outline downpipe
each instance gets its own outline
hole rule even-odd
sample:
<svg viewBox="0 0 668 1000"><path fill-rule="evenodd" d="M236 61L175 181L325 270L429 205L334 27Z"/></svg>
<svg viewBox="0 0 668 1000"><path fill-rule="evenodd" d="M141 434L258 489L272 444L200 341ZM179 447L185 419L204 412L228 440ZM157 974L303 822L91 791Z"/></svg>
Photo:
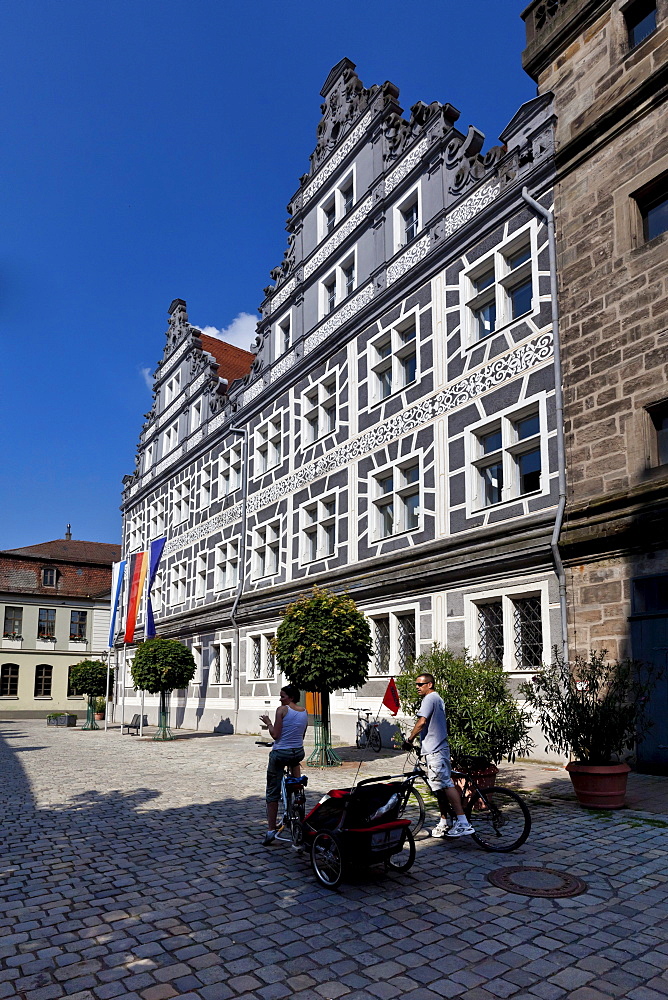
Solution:
<svg viewBox="0 0 668 1000"><path fill-rule="evenodd" d="M563 522L567 496L566 488L563 391L559 318L557 271L556 258L556 243L554 213L546 209L530 195L527 188L523 186L522 193L523 199L533 212L545 222L547 227L550 271L551 313L554 351L555 401L557 432L558 468L558 505L550 544L556 576L558 580L561 628L561 652L564 662L568 662L568 632L566 578L558 544Z"/></svg>

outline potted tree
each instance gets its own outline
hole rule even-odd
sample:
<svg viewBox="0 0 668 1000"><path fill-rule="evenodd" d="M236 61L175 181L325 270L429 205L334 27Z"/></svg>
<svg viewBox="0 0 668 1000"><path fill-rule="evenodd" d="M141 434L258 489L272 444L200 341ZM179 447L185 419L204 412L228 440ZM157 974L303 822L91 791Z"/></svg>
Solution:
<svg viewBox="0 0 668 1000"><path fill-rule="evenodd" d="M458 655L435 643L429 652L421 654L411 667L397 678L402 708L407 715L419 715L420 702L415 685L415 678L422 673L431 673L435 679L435 688L443 699L448 723L448 734L451 753L455 761L480 759L472 768L477 780L487 785L493 784L501 759L512 761L517 757L527 755L534 744L528 734L531 727L530 716L519 707L509 688L507 678L500 665L471 658L466 650Z"/></svg>
<svg viewBox="0 0 668 1000"><path fill-rule="evenodd" d="M349 596L314 587L311 595L305 595L287 607L274 641L274 650L279 667L290 682L295 684L302 690L319 693L321 700L321 720L316 725L316 748L307 763L323 766L339 765L341 761L331 745L329 695L340 688L357 688L364 684L368 675L368 663L372 648L369 622Z"/></svg>
<svg viewBox="0 0 668 1000"><path fill-rule="evenodd" d="M96 721L103 721L105 717L106 705L106 699L102 696L95 699L94 706L94 717Z"/></svg>
<svg viewBox="0 0 668 1000"><path fill-rule="evenodd" d="M628 658L611 661L607 660L607 650L591 651L587 657L578 654L572 664L566 663L555 648L554 660L519 688L529 706L535 711L546 738L548 749L575 758L566 765L579 803L587 808L616 809L624 805L629 765L622 757L631 757L635 744L647 731L651 724L646 714L649 692L658 678L656 668Z"/></svg>
<svg viewBox="0 0 668 1000"><path fill-rule="evenodd" d="M85 660L71 667L70 672L71 685L78 691L86 695L88 699L87 710L87 719L81 730L99 730L94 718L96 710L95 702L98 697L105 694L107 687L107 666L103 661Z"/></svg>
<svg viewBox="0 0 668 1000"><path fill-rule="evenodd" d="M175 689L186 688L195 675L196 666L194 658L190 650L178 641L159 637L145 641L138 646L131 667L132 678L136 689L160 694L158 732L153 738L157 740L169 740L173 738L168 725L166 694Z"/></svg>

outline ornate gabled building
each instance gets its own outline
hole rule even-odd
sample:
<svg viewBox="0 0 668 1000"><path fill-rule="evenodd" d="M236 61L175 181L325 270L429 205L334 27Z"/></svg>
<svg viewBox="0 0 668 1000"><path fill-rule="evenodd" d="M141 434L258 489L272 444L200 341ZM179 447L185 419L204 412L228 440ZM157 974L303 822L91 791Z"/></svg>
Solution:
<svg viewBox="0 0 668 1000"><path fill-rule="evenodd" d="M458 111L447 103L416 104L405 117L393 84L364 88L351 62L343 58L326 79L315 152L289 207L288 246L262 302L252 356L214 344L188 324L183 301L172 305L166 353L155 376L156 404L141 435L136 472L124 482L124 554L165 533L168 539L157 585L156 622L159 634L179 638L193 648L199 666L195 682L175 699L177 725L257 732L259 710L275 699L280 683L269 643L287 603L316 583L347 590L371 620L375 650L369 682L361 692L338 692L332 702L334 733L349 735L355 704L379 705L390 675L434 641L497 659L515 679L533 670L561 634L559 596L551 545L559 488L550 253L544 220L522 197L525 186L546 212L552 203L554 121L549 93L521 107L495 146L485 153L482 132L457 129Z"/></svg>

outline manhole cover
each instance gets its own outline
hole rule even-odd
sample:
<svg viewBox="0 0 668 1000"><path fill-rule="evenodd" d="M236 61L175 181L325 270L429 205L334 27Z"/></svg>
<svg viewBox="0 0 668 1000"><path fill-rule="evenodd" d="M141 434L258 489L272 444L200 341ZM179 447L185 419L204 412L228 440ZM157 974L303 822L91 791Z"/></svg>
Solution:
<svg viewBox="0 0 668 1000"><path fill-rule="evenodd" d="M534 897L559 898L576 896L587 891L588 886L584 881L570 874L549 869L532 867L512 867L488 873L487 878L491 884L512 893Z"/></svg>

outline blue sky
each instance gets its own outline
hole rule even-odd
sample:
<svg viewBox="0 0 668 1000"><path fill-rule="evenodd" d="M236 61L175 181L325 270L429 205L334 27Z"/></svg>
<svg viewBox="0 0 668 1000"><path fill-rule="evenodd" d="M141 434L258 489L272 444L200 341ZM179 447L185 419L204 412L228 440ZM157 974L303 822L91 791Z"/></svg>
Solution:
<svg viewBox="0 0 668 1000"><path fill-rule="evenodd" d="M0 399L4 445L0 550L62 537L69 521L76 539L119 541L121 479L134 468L135 443L152 398L145 378L161 357L169 303L177 297L186 299L191 323L230 330L248 348L249 315L255 316L270 269L281 261L285 244L286 205L314 147L322 84L334 63L348 55L366 87L390 78L400 89L405 110L418 100L450 101L462 112L458 126L477 125L492 145L519 105L535 96L535 86L520 66L524 35L518 0L437 0L295 3L232 3L227 0L15 0L0 7L3 46L0 127L4 145L0 189L0 323L4 354Z"/></svg>

